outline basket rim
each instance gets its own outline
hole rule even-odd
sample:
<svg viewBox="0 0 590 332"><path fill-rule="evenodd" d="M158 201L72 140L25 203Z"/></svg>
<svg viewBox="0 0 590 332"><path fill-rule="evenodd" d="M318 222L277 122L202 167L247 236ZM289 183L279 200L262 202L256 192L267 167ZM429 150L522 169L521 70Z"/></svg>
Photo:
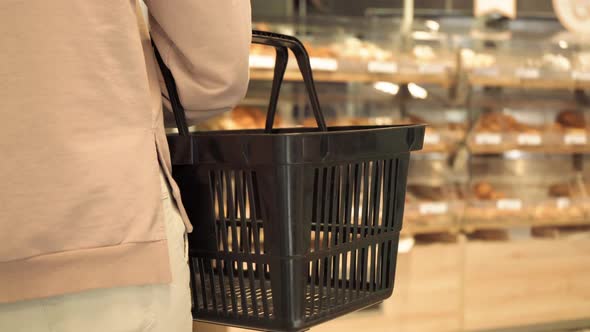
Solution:
<svg viewBox="0 0 590 332"><path fill-rule="evenodd" d="M271 133L267 133L264 129L249 129L227 130L199 131L194 131L190 132L190 137L217 136L224 136L226 137L246 135L254 137L283 136L298 136L303 134L311 136L334 135L377 132L393 129L424 129L428 124L400 124L398 125L368 125L346 126L329 126L327 132L321 131L316 127L295 127L279 128L273 129ZM167 136L179 136L177 128L166 128Z"/></svg>

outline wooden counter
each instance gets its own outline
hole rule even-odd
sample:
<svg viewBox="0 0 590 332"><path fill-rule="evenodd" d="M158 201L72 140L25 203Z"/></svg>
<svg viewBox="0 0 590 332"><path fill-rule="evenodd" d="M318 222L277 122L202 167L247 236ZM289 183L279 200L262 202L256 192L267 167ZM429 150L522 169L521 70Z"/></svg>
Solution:
<svg viewBox="0 0 590 332"><path fill-rule="evenodd" d="M457 243L422 245L415 246L409 253L399 255L394 296L382 304L380 309L354 313L312 329L318 332L405 332L498 331L517 330L523 326L535 326L537 331L549 331L544 327L569 326L567 322L574 322L579 326L590 326L590 233L578 233L568 237L553 239L527 239L515 241L468 241L462 236ZM229 329L228 332L244 332L247 330ZM526 332L528 327L519 329Z"/></svg>

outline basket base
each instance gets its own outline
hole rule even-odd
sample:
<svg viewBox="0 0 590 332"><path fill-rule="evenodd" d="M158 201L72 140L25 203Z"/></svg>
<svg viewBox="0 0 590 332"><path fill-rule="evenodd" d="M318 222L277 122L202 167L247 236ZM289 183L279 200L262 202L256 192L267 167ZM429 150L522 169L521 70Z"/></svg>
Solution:
<svg viewBox="0 0 590 332"><path fill-rule="evenodd" d="M255 298L249 288L239 291L240 286L237 276L234 280L234 295L230 287L224 287L226 292L222 292L221 287L215 287L215 301L211 296L210 290L205 288L207 295L204 299L208 301L207 310L203 304L203 297L194 302L198 306L193 309L193 320L235 327L252 329L262 331L294 331L298 332L307 330L313 326L340 316L360 310L383 301L391 295L391 289L386 289L375 291L368 290L369 284L364 287L352 288L342 283L338 286L330 287L308 284L305 290L306 294L305 317L303 321L297 324L283 321L274 314L272 297L271 284L267 279L264 286L258 280L255 286ZM202 290L203 285L197 282L197 289ZM266 290L266 302L264 298L262 288ZM231 301L225 301L220 299L236 299Z"/></svg>

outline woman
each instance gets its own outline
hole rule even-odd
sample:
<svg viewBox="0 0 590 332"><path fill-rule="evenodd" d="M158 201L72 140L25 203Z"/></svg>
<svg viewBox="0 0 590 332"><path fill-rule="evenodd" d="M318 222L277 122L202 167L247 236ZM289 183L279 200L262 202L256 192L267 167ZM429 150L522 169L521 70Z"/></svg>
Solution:
<svg viewBox="0 0 590 332"><path fill-rule="evenodd" d="M163 124L161 91L149 35L137 0L72 1L68 0L41 1L3 0L0 6L0 103L2 118L0 122L0 244L0 331L102 331L169 331L186 332L191 330L190 303L185 232L193 230L180 203L179 191L170 176L170 164ZM249 0L148 0L151 34L166 63L175 76L182 101L192 121L231 109L245 94L248 78L248 52L251 33Z"/></svg>

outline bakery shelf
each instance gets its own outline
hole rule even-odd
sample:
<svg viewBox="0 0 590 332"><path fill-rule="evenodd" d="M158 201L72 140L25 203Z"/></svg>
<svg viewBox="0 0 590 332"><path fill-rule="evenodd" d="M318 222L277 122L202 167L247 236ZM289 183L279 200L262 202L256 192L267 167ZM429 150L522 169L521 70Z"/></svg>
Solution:
<svg viewBox="0 0 590 332"><path fill-rule="evenodd" d="M419 234L444 232L455 233L460 230L460 220L463 209L463 203L460 201L445 200L439 201L432 201L425 200L414 202L407 202L404 213L404 229L407 234Z"/></svg>
<svg viewBox="0 0 590 332"><path fill-rule="evenodd" d="M569 220L560 221L552 220L534 220L536 221L518 220L492 221L465 220L461 227L461 229L466 233L472 233L477 230L481 230L508 229L522 227L554 227L585 226L590 226L590 219L571 219Z"/></svg>
<svg viewBox="0 0 590 332"><path fill-rule="evenodd" d="M554 103L550 107L537 105L531 102L527 106L520 103L515 107L508 102L495 104L490 104L486 101L482 101L481 105L484 110L474 125L467 139L467 144L471 152L475 154L497 154L515 151L554 154L581 154L590 152L590 129L587 125L586 115L569 107L567 103L565 108L560 109L558 103ZM541 99L538 103L544 103Z"/></svg>
<svg viewBox="0 0 590 332"><path fill-rule="evenodd" d="M516 88L539 89L551 90L556 89L565 89L570 90L576 88L579 83L569 79L547 79L543 78L533 79L524 79L512 76L492 76L473 74L468 74L468 80L471 85L505 87ZM586 83L586 86L590 86L590 83Z"/></svg>
<svg viewBox="0 0 590 332"><path fill-rule="evenodd" d="M368 22L351 21L350 24L340 22L332 26L329 19L320 21L310 20L305 25L285 23L278 25L263 24L262 29L288 29L304 43L308 52L315 79L319 82L377 82L433 84L449 87L455 84L458 65L458 58L450 36L443 33L422 31L414 34L408 39L403 38L396 32L399 27L380 27L387 30L376 31L374 26L362 26ZM275 52L272 48L253 44L250 54L251 80L272 80ZM288 64L285 79L289 81L300 81L301 77L296 68L296 62L291 58Z"/></svg>
<svg viewBox="0 0 590 332"><path fill-rule="evenodd" d="M460 53L463 67L467 74L469 82L473 85L508 87L519 87L548 90L559 89L574 89L575 81L572 73L574 65L574 52L570 49L539 35L535 36L531 35L524 37L511 36L507 39L491 42L485 34L467 41Z"/></svg>
<svg viewBox="0 0 590 332"><path fill-rule="evenodd" d="M433 223L429 224L420 224L412 223L411 220L404 218L404 224L401 233L404 235L418 235L425 234L444 233L455 234L460 233L462 229L460 223L456 222L451 224L437 224Z"/></svg>
<svg viewBox="0 0 590 332"><path fill-rule="evenodd" d="M411 90L408 98L405 102L404 113L400 114L401 118L393 123L407 124L414 123L422 123L427 124L424 140L424 148L418 153L451 153L456 151L463 143L467 134L469 125L468 120L468 110L462 106L451 105L448 95L448 90L438 86L425 86L423 91L426 97L422 98L412 97Z"/></svg>
<svg viewBox="0 0 590 332"><path fill-rule="evenodd" d="M577 89L587 90L590 89L590 80L576 80L574 86Z"/></svg>
<svg viewBox="0 0 590 332"><path fill-rule="evenodd" d="M460 178L451 167L449 162L452 154L446 153L429 153L431 154L413 155L411 158L406 191L406 204L404 214L404 231L408 234L449 233L457 233L460 229L460 221L464 208L464 203L461 199L457 184Z"/></svg>
<svg viewBox="0 0 590 332"><path fill-rule="evenodd" d="M506 198L494 200L469 200L467 201L463 219L464 225L479 226L491 225L495 227L499 224L505 224L511 227L518 225L536 226L555 225L573 225L586 224L590 223L590 217L586 205L590 203L587 198L575 198L563 197L551 199L538 200L523 198Z"/></svg>
<svg viewBox="0 0 590 332"><path fill-rule="evenodd" d="M402 233L409 235L517 227L583 225L590 224L590 203L587 192L555 197L550 191L553 185L572 182L574 167L585 167L588 175L590 148L590 117L571 91L577 88L590 89L590 56L579 56L581 47L562 48L546 36L510 33L506 39L489 41L488 35L465 37L465 30L459 32L464 41L455 42L454 37L430 31L417 31L402 43L394 28L376 30L368 25L355 32L356 24L309 21L297 23L289 22L280 27L282 32L298 35L308 48L317 85L328 124L332 126L374 124L428 123L424 149L413 155L408 180L409 188ZM225 126L261 126L273 74L274 50L257 48L251 54L251 88L261 87L264 92L247 100L260 110L239 109L238 115L225 119ZM298 126L315 126L300 75L295 69L295 62L291 58L285 76L286 82L279 103L279 125ZM480 198L471 193L474 184L486 180L500 192L496 197ZM570 113L584 113L584 126L575 125L578 118ZM419 85L420 94L410 92L410 83ZM482 117L487 113L502 114L487 120ZM449 188L463 187L465 192L459 190L449 195ZM420 198L420 189L427 194ZM468 89L453 88L466 85Z"/></svg>
<svg viewBox="0 0 590 332"><path fill-rule="evenodd" d="M365 72L357 72L325 71L314 71L314 79L318 82L338 82L342 83L351 82L363 82L367 83L376 82L406 83L429 84L433 84L448 87L453 85L455 81L452 75L407 73L408 74L380 74ZM261 69L250 69L250 80L272 80L273 74L273 70ZM290 81L301 82L302 78L300 73L293 71L286 71L284 79Z"/></svg>
<svg viewBox="0 0 590 332"><path fill-rule="evenodd" d="M588 224L590 220L590 202L588 186L572 161L566 156L548 156L532 154L512 155L502 158L491 156L472 157L472 180L465 192L466 202L463 217L463 225L466 230L474 229L525 226L559 226Z"/></svg>
<svg viewBox="0 0 590 332"><path fill-rule="evenodd" d="M465 128L463 127L443 126L445 125L433 126L429 125L426 130L423 149L416 153L420 154L443 153L444 154L456 151L465 137ZM415 123L428 123L423 121L418 121Z"/></svg>
<svg viewBox="0 0 590 332"><path fill-rule="evenodd" d="M517 147L511 147L495 145L469 145L469 150L472 154L479 155L499 155L527 153L554 154L559 155L586 154L590 153L590 147L586 146L576 146L574 145L566 147L537 146Z"/></svg>

